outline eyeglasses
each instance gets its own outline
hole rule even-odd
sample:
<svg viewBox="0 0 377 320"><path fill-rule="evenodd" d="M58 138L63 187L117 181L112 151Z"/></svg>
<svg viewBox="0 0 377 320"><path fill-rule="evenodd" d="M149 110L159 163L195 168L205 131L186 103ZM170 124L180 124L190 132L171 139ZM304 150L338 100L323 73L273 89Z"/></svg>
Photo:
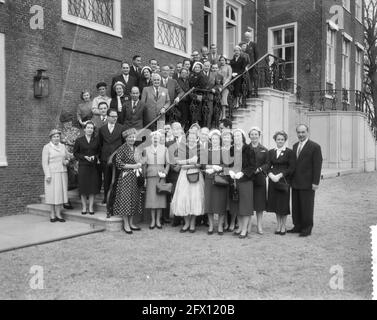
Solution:
<svg viewBox="0 0 377 320"><path fill-rule="evenodd" d="M113 115L114 116L109 115L109 117L115 118L119 118L118 117L116 114L115 116Z"/></svg>

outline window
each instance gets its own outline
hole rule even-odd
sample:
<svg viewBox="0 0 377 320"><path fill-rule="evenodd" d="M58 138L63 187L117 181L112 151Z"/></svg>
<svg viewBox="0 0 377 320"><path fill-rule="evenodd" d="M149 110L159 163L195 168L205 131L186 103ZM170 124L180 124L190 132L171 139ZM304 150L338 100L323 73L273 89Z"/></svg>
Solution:
<svg viewBox="0 0 377 320"><path fill-rule="evenodd" d="M228 58L232 58L233 54L234 48L241 40L241 36L242 32L241 28L242 12L242 3L235 1L228 0L224 2L224 30L223 39L224 37L223 49L224 55Z"/></svg>
<svg viewBox="0 0 377 320"><path fill-rule="evenodd" d="M268 38L269 46L269 52L275 56L284 60L285 60L285 74L288 81L289 90L293 92L295 91L297 80L297 23L287 25L269 28Z"/></svg>
<svg viewBox="0 0 377 320"><path fill-rule="evenodd" d="M346 10L350 12L350 0L342 0L343 4L343 6Z"/></svg>
<svg viewBox="0 0 377 320"><path fill-rule="evenodd" d="M326 92L331 92L334 88L335 90L336 72L336 61L335 57L336 53L336 31L334 30L328 25L327 33L326 52Z"/></svg>
<svg viewBox="0 0 377 320"><path fill-rule="evenodd" d="M191 51L191 26L192 4L191 0L154 0L155 10L155 47L162 50L186 57L190 57Z"/></svg>
<svg viewBox="0 0 377 320"><path fill-rule="evenodd" d="M6 149L6 104L5 77L6 73L5 72L5 35L2 33L0 33L0 167L7 166Z"/></svg>
<svg viewBox="0 0 377 320"><path fill-rule="evenodd" d="M362 0L355 0L355 16L358 21L362 22Z"/></svg>
<svg viewBox="0 0 377 320"><path fill-rule="evenodd" d="M209 48L212 41L211 36L212 30L212 13L211 2L210 0L206 0L205 2L204 9L204 42L203 44Z"/></svg>
<svg viewBox="0 0 377 320"><path fill-rule="evenodd" d="M361 49L356 46L355 57L355 90L357 90L361 91L362 87L362 68L363 52Z"/></svg>
<svg viewBox="0 0 377 320"><path fill-rule="evenodd" d="M116 36L121 37L121 0L62 0L62 14L63 20L85 27Z"/></svg>
<svg viewBox="0 0 377 320"><path fill-rule="evenodd" d="M350 88L350 41L345 37L343 37L342 44L342 89L346 89L349 90Z"/></svg>

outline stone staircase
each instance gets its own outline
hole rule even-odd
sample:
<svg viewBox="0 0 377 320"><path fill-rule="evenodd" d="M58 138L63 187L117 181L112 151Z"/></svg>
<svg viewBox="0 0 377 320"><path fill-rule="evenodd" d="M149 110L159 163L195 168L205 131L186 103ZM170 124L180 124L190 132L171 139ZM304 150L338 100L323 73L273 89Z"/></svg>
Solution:
<svg viewBox="0 0 377 320"><path fill-rule="evenodd" d="M84 223L88 224L94 227L100 227L105 228L106 231L121 231L123 224L123 219L120 217L112 217L108 219L106 216L106 205L102 204L103 194L97 195L95 199L95 206L94 204L95 215L81 215L81 201L78 194L78 190L69 191L68 195L74 209L70 210L62 209L62 217L68 221L72 221ZM44 195L40 195L40 203L35 204L31 204L26 207L28 214L40 215L49 218L50 210L50 206L45 203L45 199Z"/></svg>
<svg viewBox="0 0 377 320"><path fill-rule="evenodd" d="M233 125L233 128L236 128L244 130L246 134L247 135L250 129L253 125L250 121L250 120L253 116L252 112L255 112L255 105L260 102L258 101L261 99L255 98L248 98L246 101L246 106L244 107L240 107L237 109L233 110L233 117L232 121ZM247 140L250 139L246 136Z"/></svg>

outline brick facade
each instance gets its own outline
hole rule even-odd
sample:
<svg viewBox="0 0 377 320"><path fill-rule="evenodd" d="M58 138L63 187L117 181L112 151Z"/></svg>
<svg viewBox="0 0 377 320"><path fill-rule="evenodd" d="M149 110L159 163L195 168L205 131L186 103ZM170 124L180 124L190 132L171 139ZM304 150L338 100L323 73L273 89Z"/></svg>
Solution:
<svg viewBox="0 0 377 320"><path fill-rule="evenodd" d="M63 21L60 1L36 0L6 0L4 4L0 2L0 32L5 34L6 48L6 142L8 167L0 167L0 216L5 215L23 213L27 204L39 201L39 195L43 193L43 173L41 165L42 146L48 142L48 131L58 123L59 116L62 110L75 111L80 99L80 90L88 88L94 95L96 82L104 80L109 84L113 75L119 73L120 61L131 58L134 54L141 54L145 65L150 58L156 58L161 65L175 62L184 58L154 48L154 9L152 0L122 1L122 38L116 37ZM203 1L192 0L192 49L200 49L203 42ZM41 99L34 98L33 81L37 69L45 69L50 80L49 97ZM29 24L30 18L34 15L29 13L32 5L40 5L44 10L44 30L32 30ZM244 2L249 4L243 8L242 31L248 26L254 27L255 15L254 2ZM222 11L225 0L218 0L218 43L223 42L221 30L223 24Z"/></svg>

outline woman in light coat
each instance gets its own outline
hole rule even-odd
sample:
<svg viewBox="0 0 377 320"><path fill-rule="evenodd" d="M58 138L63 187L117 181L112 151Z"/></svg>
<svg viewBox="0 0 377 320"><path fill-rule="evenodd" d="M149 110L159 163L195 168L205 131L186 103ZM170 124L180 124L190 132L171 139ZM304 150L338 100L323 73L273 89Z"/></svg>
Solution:
<svg viewBox="0 0 377 320"><path fill-rule="evenodd" d="M45 191L45 203L51 205L50 218L50 222L65 222L61 215L61 208L63 204L68 202L68 181L67 166L70 157L66 149L65 145L60 142L61 136L61 131L55 129L50 132L49 136L51 141L43 147L42 156L42 165L45 177L44 187Z"/></svg>

